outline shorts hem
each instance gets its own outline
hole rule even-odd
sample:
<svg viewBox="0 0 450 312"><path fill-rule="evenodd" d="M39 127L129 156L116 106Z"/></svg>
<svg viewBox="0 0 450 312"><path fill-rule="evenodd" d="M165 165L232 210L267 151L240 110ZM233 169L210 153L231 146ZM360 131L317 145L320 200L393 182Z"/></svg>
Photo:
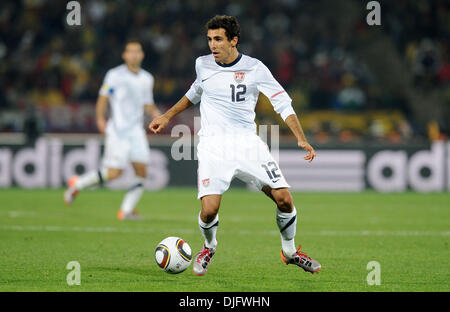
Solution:
<svg viewBox="0 0 450 312"><path fill-rule="evenodd" d="M211 191L204 192L198 193L197 198L198 199L202 199L200 198L208 195L223 195L224 192L216 191L211 190Z"/></svg>
<svg viewBox="0 0 450 312"><path fill-rule="evenodd" d="M291 188L291 186L290 185L286 183L278 185L275 185L267 183L257 183L259 184L255 186L261 191L264 186L268 186L273 189L286 188Z"/></svg>

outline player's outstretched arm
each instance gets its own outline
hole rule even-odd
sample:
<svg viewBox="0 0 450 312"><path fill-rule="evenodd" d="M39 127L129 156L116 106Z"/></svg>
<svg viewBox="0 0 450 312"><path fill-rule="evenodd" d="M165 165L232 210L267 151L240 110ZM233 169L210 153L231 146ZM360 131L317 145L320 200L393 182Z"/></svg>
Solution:
<svg viewBox="0 0 450 312"><path fill-rule="evenodd" d="M299 121L296 115L292 114L287 117L285 121L288 126L293 133L296 137L298 142L298 146L302 148L308 152L308 154L303 158L306 160L310 162L315 158L316 154L315 150L313 148L308 142L305 136Z"/></svg>
<svg viewBox="0 0 450 312"><path fill-rule="evenodd" d="M99 95L96 105L96 121L99 132L103 134L105 133L106 125L105 113L106 113L108 102L108 97L103 95Z"/></svg>
<svg viewBox="0 0 450 312"><path fill-rule="evenodd" d="M158 133L164 129L170 120L175 116L185 110L194 105L186 96L183 96L179 101L166 112L162 115L152 120L152 121L149 126L149 129L154 133Z"/></svg>

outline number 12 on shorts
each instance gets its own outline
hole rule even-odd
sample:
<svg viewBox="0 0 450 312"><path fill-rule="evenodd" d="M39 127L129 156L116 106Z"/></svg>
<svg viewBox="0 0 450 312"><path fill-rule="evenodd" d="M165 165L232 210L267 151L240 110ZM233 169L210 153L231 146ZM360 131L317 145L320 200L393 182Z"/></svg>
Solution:
<svg viewBox="0 0 450 312"><path fill-rule="evenodd" d="M277 165L274 161L271 161L266 164L262 164L261 167L263 167L271 180L273 181L271 182L277 182L274 180L281 178L281 175L278 173L277 172L279 169Z"/></svg>

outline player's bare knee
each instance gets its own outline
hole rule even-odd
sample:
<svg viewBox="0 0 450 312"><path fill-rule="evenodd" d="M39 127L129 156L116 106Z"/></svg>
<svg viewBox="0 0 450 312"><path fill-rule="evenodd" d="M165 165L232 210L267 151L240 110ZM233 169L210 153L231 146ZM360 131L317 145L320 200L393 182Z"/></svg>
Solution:
<svg viewBox="0 0 450 312"><path fill-rule="evenodd" d="M219 195L206 195L201 198L202 208L200 215L201 220L206 223L208 223L212 222L215 218L218 212L220 205L221 200L221 196Z"/></svg>
<svg viewBox="0 0 450 312"><path fill-rule="evenodd" d="M292 196L289 192L290 191L285 191L277 193L274 197L278 208L278 209L283 212L289 213L293 211L293 206L294 208Z"/></svg>
<svg viewBox="0 0 450 312"><path fill-rule="evenodd" d="M211 208L203 208L200 214L200 217L203 222L208 223L212 222L215 218L217 214L217 209Z"/></svg>
<svg viewBox="0 0 450 312"><path fill-rule="evenodd" d="M142 163L132 163L136 176L138 176L144 178L146 177L147 171L146 165Z"/></svg>
<svg viewBox="0 0 450 312"><path fill-rule="evenodd" d="M121 176L122 170L118 169L109 169L108 172L108 180L112 180L116 179Z"/></svg>
<svg viewBox="0 0 450 312"><path fill-rule="evenodd" d="M144 178L145 180L146 176L146 172L144 171L142 172L136 172L136 176L141 177L139 178Z"/></svg>

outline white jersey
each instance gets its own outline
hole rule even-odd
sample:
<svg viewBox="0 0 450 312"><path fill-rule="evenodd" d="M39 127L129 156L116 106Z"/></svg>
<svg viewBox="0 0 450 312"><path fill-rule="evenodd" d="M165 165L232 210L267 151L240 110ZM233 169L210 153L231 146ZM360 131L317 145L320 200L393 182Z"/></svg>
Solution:
<svg viewBox="0 0 450 312"><path fill-rule="evenodd" d="M107 125L106 133L112 133L119 135L129 133L138 128L143 129L144 105L154 105L153 94L154 77L149 73L141 68L137 74L130 71L126 65L123 64L109 70L106 75L102 86L98 94L108 97L111 109L111 113Z"/></svg>
<svg viewBox="0 0 450 312"><path fill-rule="evenodd" d="M260 92L267 96L276 111L284 120L290 115L295 113L291 104L292 100L280 84L276 81L267 67L259 60L242 54L233 62L229 64L221 64L216 61L211 53L210 55L198 57L195 65L197 77L185 96L194 104L200 103L201 123L200 136L207 136L246 132L256 133L255 114L255 107Z"/></svg>

